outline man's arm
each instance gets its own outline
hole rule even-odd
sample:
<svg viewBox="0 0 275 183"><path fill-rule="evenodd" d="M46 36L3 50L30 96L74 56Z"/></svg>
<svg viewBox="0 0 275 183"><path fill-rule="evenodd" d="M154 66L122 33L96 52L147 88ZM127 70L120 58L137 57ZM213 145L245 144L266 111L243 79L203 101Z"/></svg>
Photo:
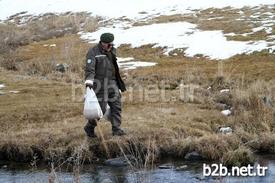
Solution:
<svg viewBox="0 0 275 183"><path fill-rule="evenodd" d="M86 56L86 60L85 75L85 85L88 86L92 86L94 81L95 73L95 68L96 62L94 53L92 49L90 49L87 54Z"/></svg>

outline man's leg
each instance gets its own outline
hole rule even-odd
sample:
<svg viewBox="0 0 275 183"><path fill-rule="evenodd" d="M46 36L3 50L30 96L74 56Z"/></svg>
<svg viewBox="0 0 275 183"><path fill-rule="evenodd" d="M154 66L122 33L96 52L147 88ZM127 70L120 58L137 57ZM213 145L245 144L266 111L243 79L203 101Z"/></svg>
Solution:
<svg viewBox="0 0 275 183"><path fill-rule="evenodd" d="M121 95L117 86L116 82L115 81L111 83L110 82L110 86L108 89L108 103L110 107L111 115L111 120L113 135L125 135L125 134L121 128L120 129L121 121L121 113L122 109L121 105Z"/></svg>
<svg viewBox="0 0 275 183"><path fill-rule="evenodd" d="M87 124L85 125L84 130L86 132L87 136L92 138L96 137L94 130L97 125L97 121L95 120L88 120Z"/></svg>
<svg viewBox="0 0 275 183"><path fill-rule="evenodd" d="M97 120L95 119L93 120L88 120L87 124L85 125L84 130L86 132L87 136L92 138L96 137L95 132L94 133L95 128L97 125ZM98 101L100 106L103 113L103 114L105 113L107 104L106 99L104 99L104 92L101 92L97 94L96 93Z"/></svg>

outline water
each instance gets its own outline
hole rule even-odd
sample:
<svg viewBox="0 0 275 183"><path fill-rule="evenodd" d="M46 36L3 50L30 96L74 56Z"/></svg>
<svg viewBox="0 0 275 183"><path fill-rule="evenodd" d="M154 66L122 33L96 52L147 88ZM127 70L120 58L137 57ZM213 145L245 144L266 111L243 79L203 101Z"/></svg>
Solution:
<svg viewBox="0 0 275 183"><path fill-rule="evenodd" d="M91 165L84 165L79 176L74 176L74 173L70 169L65 167L60 170L56 171L56 182L65 183L75 182L75 179L79 179L81 183L86 183L90 182L99 183L111 183L115 182L119 183L124 182L137 182L168 183L177 183L208 182L220 182L247 183L245 182L254 183L275 183L275 156L259 156L256 165L260 164L268 167L267 175L263 177L225 177L221 178L205 177L202 176L202 163L191 163L179 161L174 161L170 160L165 162L171 164L175 167L182 165L187 165L187 168L183 170L176 170L175 168L169 169L160 169L157 167L150 170L134 170L128 167L111 167L99 165L95 166ZM2 161L0 172L0 183L40 183L49 182L50 170L44 166L39 166L39 168L33 168L29 165L9 164L4 165Z"/></svg>

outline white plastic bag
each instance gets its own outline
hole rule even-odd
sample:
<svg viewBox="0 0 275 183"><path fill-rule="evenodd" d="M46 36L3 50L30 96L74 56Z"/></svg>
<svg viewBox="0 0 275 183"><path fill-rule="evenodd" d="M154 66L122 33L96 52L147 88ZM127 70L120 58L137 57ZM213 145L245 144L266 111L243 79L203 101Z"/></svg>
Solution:
<svg viewBox="0 0 275 183"><path fill-rule="evenodd" d="M83 113L85 118L89 120L99 119L103 117L103 115L102 111L98 102L98 100L94 91L88 87L86 89L85 101L84 105L84 109Z"/></svg>

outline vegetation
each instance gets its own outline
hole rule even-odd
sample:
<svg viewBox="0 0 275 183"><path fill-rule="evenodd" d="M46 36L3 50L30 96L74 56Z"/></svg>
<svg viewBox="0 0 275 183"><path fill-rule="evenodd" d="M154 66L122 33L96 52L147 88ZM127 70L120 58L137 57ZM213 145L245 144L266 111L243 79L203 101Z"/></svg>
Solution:
<svg viewBox="0 0 275 183"><path fill-rule="evenodd" d="M80 40L78 36L73 34L65 34L61 36L43 38L35 42L29 41L23 43L14 40L13 46L6 42L2 42L1 46L8 50L1 53L0 81L7 86L0 90L6 93L0 96L0 122L1 126L0 159L17 161L30 162L34 159L44 161L69 161L71 157L80 156L83 162L93 162L125 154L135 154L137 163L141 161L145 167L166 156L183 158L188 152L197 151L204 159L221 161L229 165L241 165L253 161L253 152L275 153L274 118L274 109L266 104L262 98L269 96L274 102L275 90L275 61L275 55L265 51L255 53L248 55L237 55L227 60L222 61L213 61L202 57L196 58L188 58L183 55L171 56L164 56L162 48L153 48L149 45L138 48L132 48L128 45L122 45L118 50L119 57L132 57L143 60L155 61L159 64L153 67L143 68L124 72L128 89L123 95L123 118L122 127L126 129L128 135L124 137L113 137L111 133L111 126L109 122L104 121L99 122L96 130L99 140L90 140L86 138L83 129L85 122L82 114L84 90L83 81L83 67L87 50L90 45ZM63 73L56 71L54 66L58 63L65 63L69 65L69 69ZM234 130L232 134L223 134L219 132L219 127L230 127ZM233 113L229 116L224 116L221 112L225 106L229 106ZM220 93L221 89L229 89L229 92ZM13 90L19 90L17 94L8 92ZM44 46L53 44L57 45L54 47ZM182 91L188 92L187 96Z"/></svg>

